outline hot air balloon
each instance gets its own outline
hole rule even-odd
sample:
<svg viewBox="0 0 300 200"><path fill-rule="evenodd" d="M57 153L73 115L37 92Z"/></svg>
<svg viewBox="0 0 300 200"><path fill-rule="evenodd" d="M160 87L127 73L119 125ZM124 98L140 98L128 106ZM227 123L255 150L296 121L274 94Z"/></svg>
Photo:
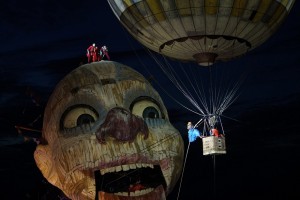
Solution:
<svg viewBox="0 0 300 200"><path fill-rule="evenodd" d="M226 61L242 55L255 48L267 40L277 29L287 16L295 1L296 0L193 0L108 0L113 11L119 20L132 36L142 44L152 50L168 57L183 61L194 61L201 65L211 65L216 61Z"/></svg>
<svg viewBox="0 0 300 200"><path fill-rule="evenodd" d="M183 63L191 61L203 66L211 66L217 61L227 61L241 56L254 49L263 43L277 30L289 13L295 1L296 0L107 0L114 13L120 22L133 37L145 47L166 57L177 60ZM184 84L186 78L191 84L190 77L194 75L198 69L194 69L188 75L184 72L178 76L173 73L179 69L168 63L166 67L162 67L164 72L178 89L186 98L197 111L190 109L185 105L181 105L191 111L200 115L201 119L195 125L203 124L203 131L207 133L216 128L216 123L224 131L220 117L225 109L237 98L236 94L239 84L233 84L231 89L225 88L217 90L212 87L216 85L224 86L219 81L209 80L209 87L201 87L199 83L203 75L194 78L195 82L188 87ZM202 139L203 145L203 155L211 155L226 154L225 142L225 138L209 136ZM203 88L208 88L209 92L200 94ZM185 153L187 157L190 142Z"/></svg>

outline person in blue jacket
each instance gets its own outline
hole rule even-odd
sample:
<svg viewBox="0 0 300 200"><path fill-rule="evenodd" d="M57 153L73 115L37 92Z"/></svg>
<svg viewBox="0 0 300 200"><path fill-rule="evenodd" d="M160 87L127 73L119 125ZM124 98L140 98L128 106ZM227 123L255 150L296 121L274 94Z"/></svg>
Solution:
<svg viewBox="0 0 300 200"><path fill-rule="evenodd" d="M187 125L188 132L188 136L189 142L193 142L198 138L196 137L202 138L201 135L200 131L198 129L194 128L194 124L193 126L192 122L188 122Z"/></svg>

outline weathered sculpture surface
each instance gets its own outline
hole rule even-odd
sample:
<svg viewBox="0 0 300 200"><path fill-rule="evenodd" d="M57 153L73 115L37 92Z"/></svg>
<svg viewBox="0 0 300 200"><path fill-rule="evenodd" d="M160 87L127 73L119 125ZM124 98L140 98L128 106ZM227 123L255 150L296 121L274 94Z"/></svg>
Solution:
<svg viewBox="0 0 300 200"><path fill-rule="evenodd" d="M178 132L169 122L167 111L159 95L145 79L142 75L130 68L119 63L107 61L102 61L81 66L70 73L58 84L49 100L45 111L43 127L43 143L38 145L34 154L35 160L38 167L49 182L59 188L71 199L95 199L96 195L101 199L163 199L172 190L180 175L184 151L182 138Z"/></svg>

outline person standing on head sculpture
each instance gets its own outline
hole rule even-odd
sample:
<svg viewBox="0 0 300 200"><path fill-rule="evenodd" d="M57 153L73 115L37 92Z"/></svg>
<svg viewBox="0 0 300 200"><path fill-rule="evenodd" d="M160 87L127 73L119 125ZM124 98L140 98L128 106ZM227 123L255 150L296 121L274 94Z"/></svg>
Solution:
<svg viewBox="0 0 300 200"><path fill-rule="evenodd" d="M98 55L95 55L96 50L96 46L94 42L92 45L87 48L87 52L86 56L87 54L88 63L92 63L90 62L94 61L94 57Z"/></svg>

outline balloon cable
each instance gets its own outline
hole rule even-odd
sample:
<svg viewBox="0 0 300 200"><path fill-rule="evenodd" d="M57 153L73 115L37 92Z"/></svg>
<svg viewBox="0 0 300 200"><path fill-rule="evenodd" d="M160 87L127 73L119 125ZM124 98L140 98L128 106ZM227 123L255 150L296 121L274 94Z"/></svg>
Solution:
<svg viewBox="0 0 300 200"><path fill-rule="evenodd" d="M216 159L215 155L212 156L213 160L213 189L214 199L216 200Z"/></svg>
<svg viewBox="0 0 300 200"><path fill-rule="evenodd" d="M187 150L184 163L181 176L181 179L178 192L177 199L178 200L179 198L181 187L183 176L184 171L187 158L190 144L190 141L187 148Z"/></svg>

